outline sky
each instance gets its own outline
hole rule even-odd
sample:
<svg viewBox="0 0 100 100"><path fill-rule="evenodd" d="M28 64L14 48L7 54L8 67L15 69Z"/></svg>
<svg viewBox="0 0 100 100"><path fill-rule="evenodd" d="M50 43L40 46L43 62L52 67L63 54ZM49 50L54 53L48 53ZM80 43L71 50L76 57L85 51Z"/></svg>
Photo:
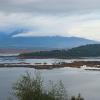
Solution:
<svg viewBox="0 0 100 100"><path fill-rule="evenodd" d="M21 30L12 35L12 37L22 37L41 36L64 36L68 37L73 36L80 37L93 40L100 41L100 0L0 0L0 35L1 33L6 34L10 34L15 31L17 30Z"/></svg>

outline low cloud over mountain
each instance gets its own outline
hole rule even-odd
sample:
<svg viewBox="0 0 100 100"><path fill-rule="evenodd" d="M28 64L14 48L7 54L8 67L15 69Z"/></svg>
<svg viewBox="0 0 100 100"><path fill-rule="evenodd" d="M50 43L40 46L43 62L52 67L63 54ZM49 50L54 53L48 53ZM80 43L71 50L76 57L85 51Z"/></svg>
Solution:
<svg viewBox="0 0 100 100"><path fill-rule="evenodd" d="M19 48L24 49L22 48L31 49L40 49L38 50L47 49L66 49L79 46L81 45L90 44L100 43L98 42L86 39L75 37L69 37L53 36L42 36L26 37L13 37L13 35L17 34L19 32L24 31L22 30L20 31L15 31L12 33L8 34L4 33L0 34L0 48L17 48L17 49Z"/></svg>

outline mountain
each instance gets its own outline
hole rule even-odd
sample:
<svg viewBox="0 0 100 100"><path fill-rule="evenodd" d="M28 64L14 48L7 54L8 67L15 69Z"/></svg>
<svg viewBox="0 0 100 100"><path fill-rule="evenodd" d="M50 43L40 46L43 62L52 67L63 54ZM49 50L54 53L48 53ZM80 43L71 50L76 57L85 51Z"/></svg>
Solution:
<svg viewBox="0 0 100 100"><path fill-rule="evenodd" d="M88 57L100 57L100 44L90 44L88 45L76 47L68 50L59 50L45 51L36 52L28 53L20 54L20 57L29 58L73 58Z"/></svg>
<svg viewBox="0 0 100 100"><path fill-rule="evenodd" d="M5 34L1 33L3 34L0 33L0 48L15 48L19 49L17 48L33 49L40 49L38 50L46 49L65 49L75 47L82 45L90 44L94 44L98 43L98 42L86 39L75 37L69 37L53 36L49 37L51 36L43 36L27 37L13 37L13 36L12 34L8 35L10 34Z"/></svg>

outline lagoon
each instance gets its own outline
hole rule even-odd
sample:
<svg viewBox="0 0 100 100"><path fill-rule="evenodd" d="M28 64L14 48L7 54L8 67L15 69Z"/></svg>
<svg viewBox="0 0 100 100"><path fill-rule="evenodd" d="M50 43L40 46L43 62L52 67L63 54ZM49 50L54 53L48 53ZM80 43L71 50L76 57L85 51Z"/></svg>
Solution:
<svg viewBox="0 0 100 100"><path fill-rule="evenodd" d="M47 85L47 83L50 79L51 80L55 82L62 80L67 91L67 92L70 96L75 95L82 94L82 95L85 99L86 100L99 100L100 98L100 71L89 71L78 68L72 68L68 67L70 68L62 68L49 70L45 69L43 70L39 70L45 82L45 85ZM18 68L14 67L16 68L0 68L0 100L7 100L8 97L11 96L12 88L11 90L13 83L14 83L19 79L21 75L25 74L27 71L34 75L35 68ZM6 63L19 62L29 62L31 63L42 62L40 63L44 62L51 63L60 60L54 59L21 59L23 60L14 58L9 59L1 58L0 57L0 62ZM91 58L93 59L81 59L81 60L97 61L97 60L99 61L100 59L95 59ZM70 62L75 61L75 59L70 60L72 59L66 60L66 59L62 61ZM76 59L76 60L80 60L80 59Z"/></svg>
<svg viewBox="0 0 100 100"><path fill-rule="evenodd" d="M81 69L75 68L60 68L60 69L44 70L39 70L46 84L49 80L54 80L52 81L56 82L60 80L62 80L64 84L66 89L67 89L69 95L78 95L78 93L81 93L82 95L85 99L86 100L99 100L100 96L100 72L98 71L99 72L93 71L86 71ZM35 69L29 68L1 68L0 71L0 100L8 100L6 99L10 96L12 89L11 91L12 84L16 82L16 80L18 80L19 79L21 75L25 74L26 71L31 72L29 73L34 74Z"/></svg>

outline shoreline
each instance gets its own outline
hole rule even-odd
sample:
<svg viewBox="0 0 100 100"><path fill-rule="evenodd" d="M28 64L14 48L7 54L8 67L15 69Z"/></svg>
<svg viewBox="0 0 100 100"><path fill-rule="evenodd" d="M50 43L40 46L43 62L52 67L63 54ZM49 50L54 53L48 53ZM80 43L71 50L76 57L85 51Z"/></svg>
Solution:
<svg viewBox="0 0 100 100"><path fill-rule="evenodd" d="M53 63L54 64L40 63L34 64L28 63L22 62L24 63L2 63L0 64L0 68L7 68L10 67L8 68L19 67L31 68L40 69L46 69L61 68L67 67L76 68L81 68L87 70L100 70L100 61L74 61L70 63L63 62Z"/></svg>

